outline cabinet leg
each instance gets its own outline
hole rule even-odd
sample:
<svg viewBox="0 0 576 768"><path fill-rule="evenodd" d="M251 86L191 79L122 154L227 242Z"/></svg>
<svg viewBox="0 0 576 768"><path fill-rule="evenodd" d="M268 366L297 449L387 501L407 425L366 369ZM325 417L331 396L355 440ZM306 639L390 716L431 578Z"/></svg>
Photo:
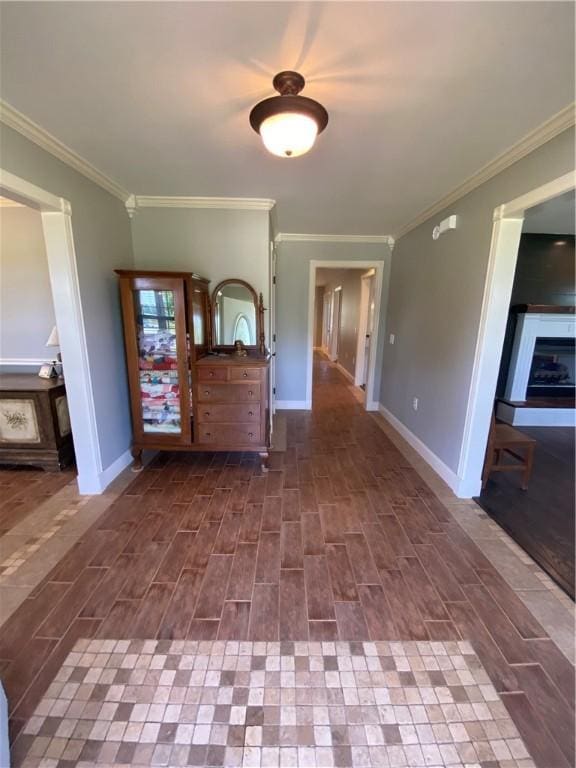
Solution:
<svg viewBox="0 0 576 768"><path fill-rule="evenodd" d="M131 451L134 460L131 468L133 472L138 472L143 469L142 456L142 450L134 448Z"/></svg>
<svg viewBox="0 0 576 768"><path fill-rule="evenodd" d="M259 454L261 461L261 466L262 472L268 472L269 468L269 452L267 451L262 451L264 452L259 452Z"/></svg>

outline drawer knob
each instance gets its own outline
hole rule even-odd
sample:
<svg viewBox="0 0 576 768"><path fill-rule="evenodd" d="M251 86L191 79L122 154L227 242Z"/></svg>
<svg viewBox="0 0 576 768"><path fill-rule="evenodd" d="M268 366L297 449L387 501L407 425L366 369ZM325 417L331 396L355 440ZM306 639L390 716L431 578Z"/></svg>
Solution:
<svg viewBox="0 0 576 768"><path fill-rule="evenodd" d="M246 372L247 371L243 372L243 377L246 378L248 377L248 373Z"/></svg>
<svg viewBox="0 0 576 768"><path fill-rule="evenodd" d="M252 438L253 437L253 433L251 432L249 433L248 434L249 438Z"/></svg>
<svg viewBox="0 0 576 768"><path fill-rule="evenodd" d="M248 414L249 416L253 416L255 414L251 411L249 411Z"/></svg>
<svg viewBox="0 0 576 768"><path fill-rule="evenodd" d="M209 432L205 432L205 436L207 437L211 436L211 433Z"/></svg>
<svg viewBox="0 0 576 768"><path fill-rule="evenodd" d="M253 391L249 390L251 391L248 392L249 396L253 396Z"/></svg>
<svg viewBox="0 0 576 768"><path fill-rule="evenodd" d="M214 376L214 372L213 371L209 371L209 376L212 377Z"/></svg>
<svg viewBox="0 0 576 768"><path fill-rule="evenodd" d="M204 393L205 395L209 395L210 393L210 391L209 390L205 390Z"/></svg>
<svg viewBox="0 0 576 768"><path fill-rule="evenodd" d="M205 417L206 416L210 416L210 412L204 412Z"/></svg>

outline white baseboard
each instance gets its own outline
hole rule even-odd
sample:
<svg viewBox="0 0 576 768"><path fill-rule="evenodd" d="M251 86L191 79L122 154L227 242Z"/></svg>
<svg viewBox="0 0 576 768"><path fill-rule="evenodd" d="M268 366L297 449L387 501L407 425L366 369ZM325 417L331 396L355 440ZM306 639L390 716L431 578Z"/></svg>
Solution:
<svg viewBox="0 0 576 768"><path fill-rule="evenodd" d="M348 372L339 362L335 362L335 365L339 372L353 384L355 384L355 379L353 375Z"/></svg>
<svg viewBox="0 0 576 768"><path fill-rule="evenodd" d="M312 405L310 400L275 400L275 410L311 410Z"/></svg>
<svg viewBox="0 0 576 768"><path fill-rule="evenodd" d="M376 412L380 411L380 407L381 407L380 403L377 401L368 401L366 404L366 410L369 411Z"/></svg>
<svg viewBox="0 0 576 768"><path fill-rule="evenodd" d="M383 417L411 446L431 467L444 481L459 498L472 498L480 493L480 480L470 487L466 487L461 478L451 469L396 417L381 404L378 404L378 411Z"/></svg>
<svg viewBox="0 0 576 768"><path fill-rule="evenodd" d="M533 408L515 407L507 403L499 402L497 408L497 416L507 423L516 426L544 426L567 427L574 427L576 419L576 410L569 408Z"/></svg>
<svg viewBox="0 0 576 768"><path fill-rule="evenodd" d="M79 493L83 495L97 495L103 493L108 486L133 460L131 451L127 450L103 471L95 475L90 476L79 474L77 480Z"/></svg>

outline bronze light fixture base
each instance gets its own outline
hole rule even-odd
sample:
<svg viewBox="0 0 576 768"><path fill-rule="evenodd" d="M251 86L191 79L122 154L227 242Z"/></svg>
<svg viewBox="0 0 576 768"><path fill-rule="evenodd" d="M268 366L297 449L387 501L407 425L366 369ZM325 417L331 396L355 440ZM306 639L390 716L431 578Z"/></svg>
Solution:
<svg viewBox="0 0 576 768"><path fill-rule="evenodd" d="M273 85L280 95L266 99L258 103L252 110L249 118L252 128L258 133L263 122L269 117L283 113L294 112L308 116L315 121L318 127L318 134L324 130L328 123L328 114L325 108L318 102L312 99L298 95L305 85L305 79L300 73L293 71L282 71L273 78Z"/></svg>

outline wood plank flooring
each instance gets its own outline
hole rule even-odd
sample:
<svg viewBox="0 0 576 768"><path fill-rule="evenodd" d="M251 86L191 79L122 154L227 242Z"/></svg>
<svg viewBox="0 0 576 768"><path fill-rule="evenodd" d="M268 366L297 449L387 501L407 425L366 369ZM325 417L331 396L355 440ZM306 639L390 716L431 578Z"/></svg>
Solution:
<svg viewBox="0 0 576 768"><path fill-rule="evenodd" d="M0 466L0 537L7 533L44 502L73 480L76 474L74 469L69 468L61 472L46 472L40 469L20 467Z"/></svg>
<svg viewBox="0 0 576 768"><path fill-rule="evenodd" d="M575 590L575 515L574 511L575 455L575 429L568 427L527 427L519 429L536 440L534 467L527 491L521 491L518 473L493 473L477 502L574 600Z"/></svg>
<svg viewBox="0 0 576 768"><path fill-rule="evenodd" d="M10 704L13 737L30 715L77 638L231 640L470 640L527 744L553 744L554 764L533 749L534 759L541 768L568 768L574 764L574 670L487 559L352 395L340 374L329 363L315 361L314 411L287 414L287 452L272 454L271 471L262 475L257 456L232 454L162 454L145 469L40 584L4 626L0 638L0 667Z"/></svg>

